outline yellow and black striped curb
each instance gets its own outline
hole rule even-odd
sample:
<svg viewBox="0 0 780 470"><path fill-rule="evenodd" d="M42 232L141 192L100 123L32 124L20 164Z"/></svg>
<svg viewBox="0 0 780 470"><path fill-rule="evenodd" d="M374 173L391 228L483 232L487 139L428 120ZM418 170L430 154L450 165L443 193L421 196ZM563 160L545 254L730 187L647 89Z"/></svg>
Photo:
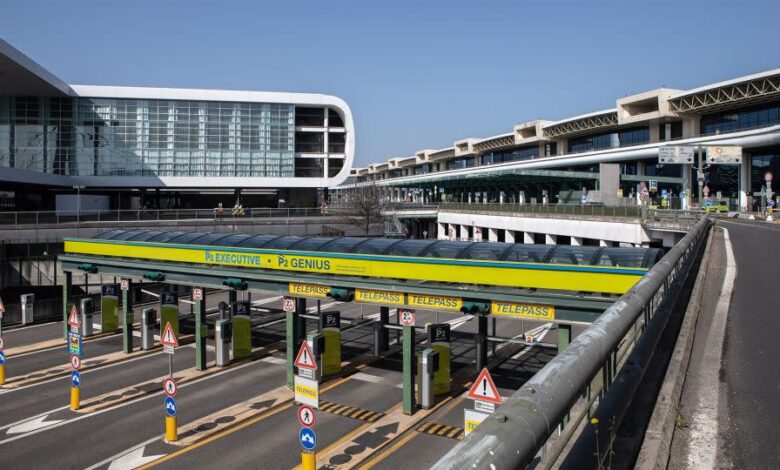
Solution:
<svg viewBox="0 0 780 470"><path fill-rule="evenodd" d="M418 426L415 430L421 433L451 438L461 440L464 438L464 432L463 428L445 425L433 422L424 422Z"/></svg>
<svg viewBox="0 0 780 470"><path fill-rule="evenodd" d="M322 401L318 410L342 416L367 422L374 422L385 416L385 414L380 412L376 412L355 407L346 406L326 401Z"/></svg>

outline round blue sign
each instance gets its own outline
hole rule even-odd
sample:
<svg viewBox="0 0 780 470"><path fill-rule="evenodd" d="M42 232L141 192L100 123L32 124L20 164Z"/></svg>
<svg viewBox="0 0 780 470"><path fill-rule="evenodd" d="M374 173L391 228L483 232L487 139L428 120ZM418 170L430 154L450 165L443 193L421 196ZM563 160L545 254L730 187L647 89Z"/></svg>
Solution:
<svg viewBox="0 0 780 470"><path fill-rule="evenodd" d="M316 444L316 436L314 432L311 428L307 427L302 427L299 432L299 439L301 444L304 449L310 450L315 448Z"/></svg>
<svg viewBox="0 0 780 470"><path fill-rule="evenodd" d="M707 207L709 207L713 206L713 201L709 199L708 199L704 201L704 205Z"/></svg>
<svg viewBox="0 0 780 470"><path fill-rule="evenodd" d="M73 387L78 388L80 387L81 380L80 377L80 373L77 371L72 371L71 378L71 380Z"/></svg>
<svg viewBox="0 0 780 470"><path fill-rule="evenodd" d="M6 360L5 353L4 351L0 351L0 365L4 365Z"/></svg>
<svg viewBox="0 0 780 470"><path fill-rule="evenodd" d="M775 206L775 201L771 199L769 199L767 200L767 204L770 208L771 207Z"/></svg>
<svg viewBox="0 0 780 470"><path fill-rule="evenodd" d="M172 417L176 416L177 406L175 401L173 397L166 397L165 400L165 410L167 415Z"/></svg>

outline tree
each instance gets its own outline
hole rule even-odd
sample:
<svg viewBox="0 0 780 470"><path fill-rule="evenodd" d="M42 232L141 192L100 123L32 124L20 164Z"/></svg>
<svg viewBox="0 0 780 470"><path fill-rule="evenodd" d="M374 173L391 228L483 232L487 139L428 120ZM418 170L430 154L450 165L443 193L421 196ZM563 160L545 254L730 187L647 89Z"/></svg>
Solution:
<svg viewBox="0 0 780 470"><path fill-rule="evenodd" d="M388 218L383 213L388 209L381 190L373 181L365 184L356 185L346 192L345 197L340 206L336 212L337 215L344 217L344 222L357 227L364 231L365 235L368 236L372 225L381 224Z"/></svg>

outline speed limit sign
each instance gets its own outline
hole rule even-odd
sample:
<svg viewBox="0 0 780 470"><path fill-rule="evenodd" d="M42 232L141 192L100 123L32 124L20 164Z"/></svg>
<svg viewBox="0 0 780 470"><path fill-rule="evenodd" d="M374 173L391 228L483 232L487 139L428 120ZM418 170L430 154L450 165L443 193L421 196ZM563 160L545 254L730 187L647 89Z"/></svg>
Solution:
<svg viewBox="0 0 780 470"><path fill-rule="evenodd" d="M283 302L283 310L286 312L291 313L295 311L295 298L291 297L284 297Z"/></svg>
<svg viewBox="0 0 780 470"><path fill-rule="evenodd" d="M408 309L399 309L399 315L400 321L403 326L415 326L415 314L414 310Z"/></svg>
<svg viewBox="0 0 780 470"><path fill-rule="evenodd" d="M198 287L194 287L192 290L192 296L193 300L203 300L203 289Z"/></svg>
<svg viewBox="0 0 780 470"><path fill-rule="evenodd" d="M126 279L121 279L120 284L120 288L122 291L126 291L129 290L129 281Z"/></svg>

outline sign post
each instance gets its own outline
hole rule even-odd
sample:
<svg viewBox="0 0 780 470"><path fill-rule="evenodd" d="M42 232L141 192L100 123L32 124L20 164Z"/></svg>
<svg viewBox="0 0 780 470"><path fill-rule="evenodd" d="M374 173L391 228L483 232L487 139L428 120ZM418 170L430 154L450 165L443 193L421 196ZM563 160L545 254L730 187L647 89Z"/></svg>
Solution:
<svg viewBox="0 0 780 470"><path fill-rule="evenodd" d="M473 431L486 418L495 411L495 406L501 404L502 400L493 380L487 368L483 368L479 375L472 385L466 396L474 400L474 410L464 409L464 431L466 435Z"/></svg>
<svg viewBox="0 0 780 470"><path fill-rule="evenodd" d="M2 321L5 310L3 303L0 297L0 385L4 385L5 381L5 360L4 345L2 331Z"/></svg>
<svg viewBox="0 0 780 470"><path fill-rule="evenodd" d="M294 398L296 402L319 409L319 383L316 379L317 361L307 341L302 342L294 364L298 371L294 378Z"/></svg>
<svg viewBox="0 0 780 470"><path fill-rule="evenodd" d="M70 329L68 333L68 349L70 353L70 364L72 368L71 381L70 406L71 410L78 410L80 407L80 390L81 380L79 371L82 363L82 347L81 324L75 302L71 308L67 323Z"/></svg>
<svg viewBox="0 0 780 470"><path fill-rule="evenodd" d="M403 326L402 353L403 393L403 413L406 415L412 415L416 407L415 384L415 369L416 357L414 345L415 331L415 311L411 309L398 309L398 317Z"/></svg>
<svg viewBox="0 0 780 470"><path fill-rule="evenodd" d="M169 373L167 378L163 381L163 388L166 394L165 403L164 401L166 415L165 420L165 438L166 442L178 441L177 420L176 416L177 406L174 397L176 393L177 387L173 377L173 356L175 349L179 344L170 322L166 322L161 337L161 343L164 348L164 352L168 354Z"/></svg>

